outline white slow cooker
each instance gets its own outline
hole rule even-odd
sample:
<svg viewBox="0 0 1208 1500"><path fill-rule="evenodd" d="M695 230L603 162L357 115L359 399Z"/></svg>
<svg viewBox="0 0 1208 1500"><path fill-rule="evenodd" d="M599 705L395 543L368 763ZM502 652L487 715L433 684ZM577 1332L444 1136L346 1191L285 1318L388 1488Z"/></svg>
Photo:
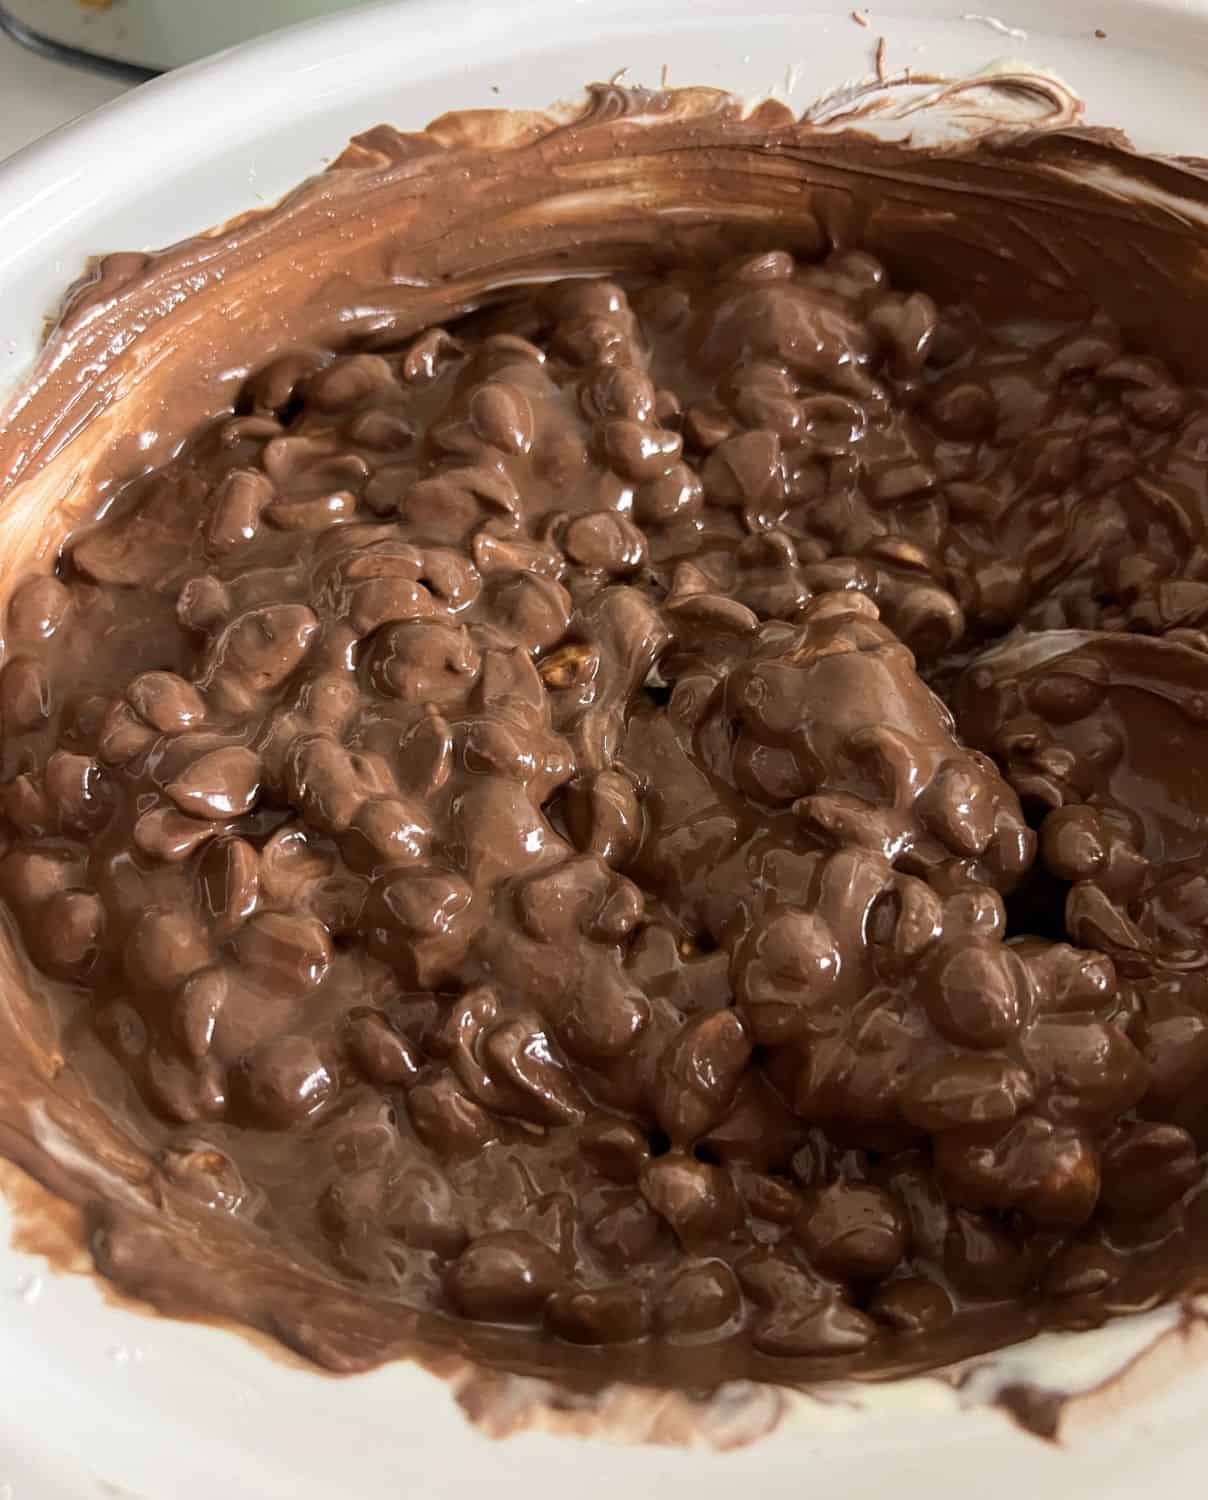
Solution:
<svg viewBox="0 0 1208 1500"><path fill-rule="evenodd" d="M980 1500L1131 1500L1142 1492L1199 1494L1208 1462L1208 1335L1164 1307L1086 1334L1041 1337L944 1376L787 1392L736 1385L701 1409L678 1395L616 1389L589 1411L570 1401L551 1407L531 1381L511 1380L486 1425L471 1419L450 1383L405 1362L346 1379L327 1376L236 1330L169 1321L117 1300L88 1272L70 1216L10 1168L3 1171L0 1228L0 1500L73 1500L114 1495L149 1500L323 1500L574 1494L576 1500L654 1496L678 1486L708 1500L734 1493L906 1500L973 1494ZM964 75L1007 56L1055 71L1085 100L1088 121L1125 128L1142 148L1208 156L1208 0L987 0L995 14L970 13L971 0L878 0L860 24L849 0L776 0L758 8L710 0L408 0L313 21L155 81L22 153L0 169L0 391L11 389L31 363L47 315L90 255L159 246L268 202L336 155L349 135L384 120L412 129L453 108L542 105L623 70L636 83L711 84L749 95L773 93L798 105L873 70L879 40L890 68ZM120 0L91 10L98 24L206 12L220 44L219 19L334 7ZM1051 1440L1023 1429L996 1398L1018 1384L1064 1402ZM28 0L45 24L81 9L78 0Z"/></svg>

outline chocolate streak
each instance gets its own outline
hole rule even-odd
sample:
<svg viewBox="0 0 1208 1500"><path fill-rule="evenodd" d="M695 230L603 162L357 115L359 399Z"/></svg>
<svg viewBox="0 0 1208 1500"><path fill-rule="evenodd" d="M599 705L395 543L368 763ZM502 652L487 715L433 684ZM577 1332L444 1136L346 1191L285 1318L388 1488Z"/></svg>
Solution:
<svg viewBox="0 0 1208 1500"><path fill-rule="evenodd" d="M415 136L379 128L274 209L154 256L110 256L76 292L0 436L6 540L0 890L12 919L0 1084L0 1149L88 1208L98 1267L160 1308L260 1326L334 1370L440 1350L590 1388L616 1378L705 1389L733 1375L785 1381L922 1369L1050 1327L1079 1327L1198 1285L1207 1250L1201 1197L1208 1051L1204 875L1208 588L1203 234L1208 188L1199 164L1138 158L1118 138L1072 129L989 131L940 151L873 139L865 117L802 121L701 89L655 94L598 87L579 111L449 115ZM1033 79L1005 77L980 88L1018 103L1060 103Z"/></svg>

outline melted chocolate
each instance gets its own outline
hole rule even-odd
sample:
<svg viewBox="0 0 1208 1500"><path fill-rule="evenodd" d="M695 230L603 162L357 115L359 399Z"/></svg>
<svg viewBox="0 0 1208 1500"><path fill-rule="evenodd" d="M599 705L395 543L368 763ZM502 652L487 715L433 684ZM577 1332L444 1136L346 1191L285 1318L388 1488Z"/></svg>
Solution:
<svg viewBox="0 0 1208 1500"><path fill-rule="evenodd" d="M277 210L158 257L109 261L74 301L39 378L11 410L3 441L11 514L35 517L56 567L10 576L0 700L0 890L29 960L11 1017L0 1146L90 1205L99 1268L163 1308L235 1316L342 1370L427 1348L586 1385L619 1376L700 1388L734 1374L781 1380L917 1369L1050 1326L1082 1326L1184 1289L1200 1276L1208 1030L1203 743L1208 723L1207 405L1182 279L1201 253L1190 207L1203 196L1192 167L1130 160L1149 194L1115 195L1078 175L1129 159L1120 143L1067 131L927 153L737 108L715 95L599 92L581 118L455 117L414 138L378 130Z"/></svg>

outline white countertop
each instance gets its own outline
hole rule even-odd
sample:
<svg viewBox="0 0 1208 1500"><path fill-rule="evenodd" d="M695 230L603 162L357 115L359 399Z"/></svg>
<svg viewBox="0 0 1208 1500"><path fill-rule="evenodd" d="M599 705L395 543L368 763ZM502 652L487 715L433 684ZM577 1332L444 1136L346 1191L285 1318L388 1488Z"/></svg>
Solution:
<svg viewBox="0 0 1208 1500"><path fill-rule="evenodd" d="M4 35L0 35L0 159L79 115L104 103L125 91L127 86L118 81L56 63L28 51Z"/></svg>

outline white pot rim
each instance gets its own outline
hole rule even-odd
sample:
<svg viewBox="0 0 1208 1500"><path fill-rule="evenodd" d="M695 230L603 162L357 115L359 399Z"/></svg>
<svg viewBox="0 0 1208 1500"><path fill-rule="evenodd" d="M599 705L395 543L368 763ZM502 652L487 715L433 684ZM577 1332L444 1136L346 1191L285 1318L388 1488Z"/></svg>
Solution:
<svg viewBox="0 0 1208 1500"><path fill-rule="evenodd" d="M97 1493L93 1480L191 1500L221 1462L237 1495L348 1493L372 1498L420 1475L422 1494L464 1493L470 1483L531 1484L534 1473L561 1473L591 1500L622 1484L652 1494L651 1474L622 1449L598 1447L587 1475L550 1432L584 1431L675 1442L674 1472L710 1497L722 1465L775 1494L795 1488L803 1453L820 1454L851 1496L878 1493L912 1451L919 1469L898 1491L915 1500L959 1472L968 1483L972 1448L980 1442L1006 1466L981 1485L986 1500L1030 1482L1044 1500L1078 1483L1123 1496L1160 1473L1151 1463L1124 1459L1124 1439L1183 1421L1189 1395L1208 1393L1200 1340L1169 1308L1120 1322L1094 1335L1049 1336L974 1365L961 1387L929 1377L881 1387L837 1387L806 1397L733 1390L704 1423L674 1396L653 1414L648 1393L616 1392L606 1413L550 1413L532 1383L512 1382L508 1400L525 1437L499 1450L467 1426L446 1385L412 1366L339 1381L277 1358L229 1331L165 1322L111 1301L91 1278L51 1279L37 1257L11 1247L0 1250L0 1295L8 1288L12 1315L0 1328L0 1391L21 1421L0 1439L0 1496L8 1472L26 1476L34 1497ZM881 30L900 48L948 46L953 69L976 66L1006 52L1044 64L1064 47L1075 63L1059 68L1080 89L1076 44L1093 49L1087 59L1092 121L1105 123L1149 65L1141 51L1167 59L1173 80L1158 144L1172 151L1208 150L1208 119L1175 120L1195 66L1180 52L1197 40L1208 57L1208 5L1176 0L1070 0L1055 26L1051 2L995 3L995 26L967 11L969 0L882 0L867 31L852 24L847 4L790 5L745 18L733 0L665 0L651 24L648 0L570 7L565 0L529 0L522 19L487 0L405 0L307 23L171 74L28 147L0 169L0 306L9 318L11 346L0 358L0 384L13 382L32 350L40 321L90 252L153 247L255 204L259 181L269 199L321 161L316 140L333 156L370 106L413 128L441 110L425 103L418 119L406 85L392 92L388 60L424 100L463 90L451 103L540 105L586 79L582 57L594 51L607 66L644 38L636 63L658 75L660 46L683 55L688 35L716 76L672 80L726 83L743 92L780 83L769 38L792 48L808 14L834 55L817 59L813 79L833 83L855 71ZM1066 1411L1071 1446L1050 1451L985 1403L1010 1385L1033 1379L1037 1364L1062 1370L1052 1390L1092 1392ZM324 1431L361 1431L365 1448L337 1463L324 1456ZM716 55L717 37L746 26L756 64ZM1162 1458L1168 1480L1208 1450L1196 1433ZM54 1443L63 1402L77 1402L80 1438L65 1455ZM176 183L204 184L197 201L155 204ZM549 91L532 75L534 58L562 58ZM134 1444L141 1411L165 1424L149 1446ZM484 93L494 57L509 77L501 99ZM206 1460L180 1470L179 1445L193 1442ZM1110 32L1099 57L1090 39L1097 24ZM1191 1371L1171 1395L1168 1370ZM867 1475L854 1473L853 1444L867 1463ZM467 56L476 72L468 85L461 76ZM1079 1447L1078 1428L1098 1434Z"/></svg>

